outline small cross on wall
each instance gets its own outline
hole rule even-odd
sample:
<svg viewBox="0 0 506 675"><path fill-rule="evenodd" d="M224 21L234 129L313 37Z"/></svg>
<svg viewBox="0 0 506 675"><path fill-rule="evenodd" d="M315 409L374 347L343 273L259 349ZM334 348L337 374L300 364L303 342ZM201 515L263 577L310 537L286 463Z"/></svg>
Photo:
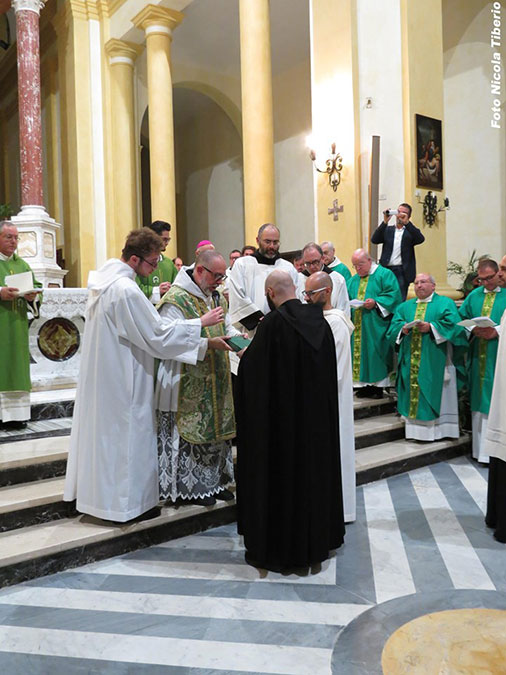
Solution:
<svg viewBox="0 0 506 675"><path fill-rule="evenodd" d="M344 210L344 205L338 206L338 199L334 199L336 200L333 200L333 208L329 208L328 211L328 215L332 215L333 213L333 220L336 221L338 220L338 214Z"/></svg>

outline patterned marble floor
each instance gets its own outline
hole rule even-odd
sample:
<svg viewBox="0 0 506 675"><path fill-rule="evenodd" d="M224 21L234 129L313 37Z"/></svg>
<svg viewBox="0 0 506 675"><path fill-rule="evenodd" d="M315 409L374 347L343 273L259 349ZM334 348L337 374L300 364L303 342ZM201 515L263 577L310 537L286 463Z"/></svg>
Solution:
<svg viewBox="0 0 506 675"><path fill-rule="evenodd" d="M350 661L361 663L370 648L368 623L360 635L361 620L382 607L395 607L397 623L402 620L403 595L416 600L435 596L440 604L455 607L455 592L495 592L497 605L506 609L506 582L505 547L497 543L483 523L486 494L486 470L463 457L358 488L358 521L348 527L344 546L316 573L300 576L261 572L245 564L242 545L233 525L224 527L26 583L0 592L0 671L6 675L106 673L111 675L172 673L178 674L257 673L309 674L381 672L347 665L335 657L341 631L348 633L356 624L359 634L347 643ZM375 621L384 622L387 610Z"/></svg>

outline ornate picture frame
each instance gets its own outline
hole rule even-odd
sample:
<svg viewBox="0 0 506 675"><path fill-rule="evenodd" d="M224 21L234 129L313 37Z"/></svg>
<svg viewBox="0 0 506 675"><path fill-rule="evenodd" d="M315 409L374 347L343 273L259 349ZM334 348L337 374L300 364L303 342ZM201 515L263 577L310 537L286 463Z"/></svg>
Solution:
<svg viewBox="0 0 506 675"><path fill-rule="evenodd" d="M443 190L443 159L442 136L442 121L437 119L418 114L415 115L417 155L416 162L417 187L433 190Z"/></svg>

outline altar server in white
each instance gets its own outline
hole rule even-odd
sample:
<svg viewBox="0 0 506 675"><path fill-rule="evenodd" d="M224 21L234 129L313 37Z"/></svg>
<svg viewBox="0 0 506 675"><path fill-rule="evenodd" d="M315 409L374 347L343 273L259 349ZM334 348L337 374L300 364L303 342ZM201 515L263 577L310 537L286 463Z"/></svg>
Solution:
<svg viewBox="0 0 506 675"><path fill-rule="evenodd" d="M342 310L349 318L350 314L350 306L345 278L339 273L332 270L324 264L322 248L316 242L310 242L304 246L303 251L304 272L299 273L299 288L302 294L306 286L307 278L316 273L322 271L328 275L332 281L330 301L331 308Z"/></svg>
<svg viewBox="0 0 506 675"><path fill-rule="evenodd" d="M121 522L157 515L158 495L158 471L154 400L154 358L167 359L176 357L194 365L197 361L202 326L214 325L223 319L223 309L217 308L200 318L188 321L164 322L135 282L136 273L145 277L157 266L162 243L160 238L147 227L130 232L120 258L108 260L98 271L90 272L88 284L89 293L80 369L64 492L64 501L77 499L76 510L99 518Z"/></svg>
<svg viewBox="0 0 506 675"><path fill-rule="evenodd" d="M342 310L333 308L331 302L332 280L324 270L313 274L307 278L304 292L307 302L317 304L322 307L324 315L332 330L336 349L336 354L338 382L339 428L344 518L346 523L356 521L356 485L353 392L350 339L354 327L351 321Z"/></svg>
<svg viewBox="0 0 506 675"><path fill-rule="evenodd" d="M258 248L252 256L243 256L236 261L231 271L228 285L230 308L230 317L233 324L240 324L239 330L246 330L251 338L254 334L257 326L262 317L270 311L265 294L265 280L272 271L281 269L289 273L297 288L297 272L291 263L281 258L279 253L280 243L280 235L279 230L275 225L267 223L261 226L256 239Z"/></svg>

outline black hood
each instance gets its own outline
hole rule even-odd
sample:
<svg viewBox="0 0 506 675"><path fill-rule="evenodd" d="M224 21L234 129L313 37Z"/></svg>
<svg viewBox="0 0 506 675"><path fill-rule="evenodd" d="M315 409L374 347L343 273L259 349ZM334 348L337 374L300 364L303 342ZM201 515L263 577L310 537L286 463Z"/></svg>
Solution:
<svg viewBox="0 0 506 675"><path fill-rule="evenodd" d="M314 304L303 304L297 299L293 299L285 302L277 310L280 314L304 339L309 344L316 350L320 349L328 329L328 325L324 318L322 307Z"/></svg>

